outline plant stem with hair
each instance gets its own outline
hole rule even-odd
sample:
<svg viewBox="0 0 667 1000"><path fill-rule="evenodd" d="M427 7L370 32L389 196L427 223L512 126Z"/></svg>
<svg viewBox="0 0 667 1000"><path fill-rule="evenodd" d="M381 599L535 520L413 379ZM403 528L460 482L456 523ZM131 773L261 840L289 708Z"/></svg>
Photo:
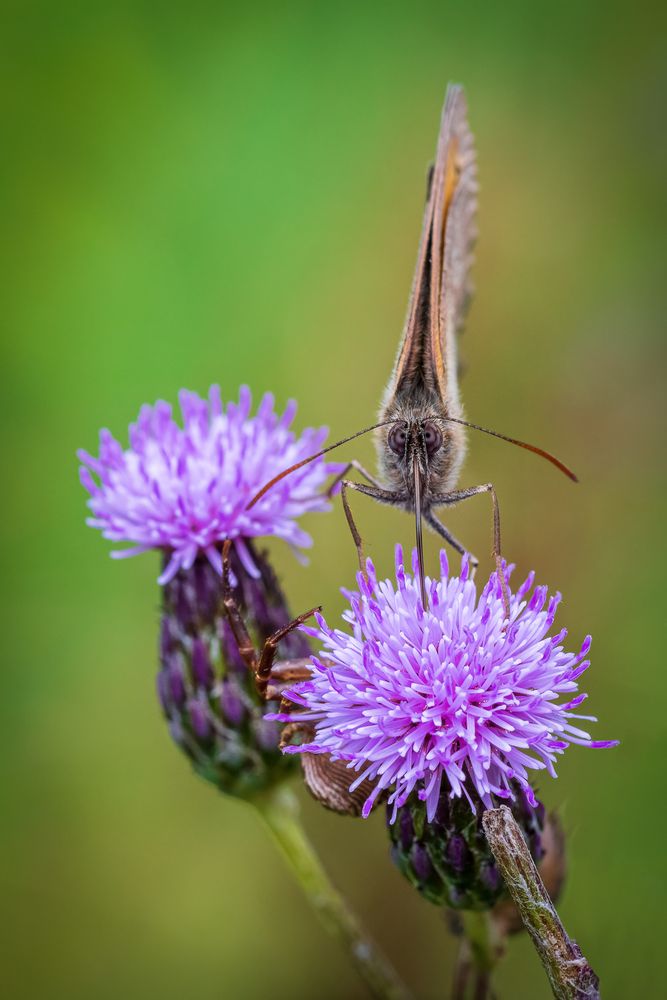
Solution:
<svg viewBox="0 0 667 1000"><path fill-rule="evenodd" d="M284 786L279 786L251 799L252 803L260 814L314 910L326 930L340 942L373 996L381 1000L409 1000L410 994L391 965L365 933L358 919L345 900L332 884L307 837L298 817L298 804L293 792Z"/></svg>
<svg viewBox="0 0 667 1000"><path fill-rule="evenodd" d="M554 996L559 1000L599 1000L599 980L578 946L567 934L537 870L522 834L510 810L505 805L499 808L487 810L483 816L483 827L506 886L521 915L524 925L529 933L547 974Z"/></svg>
<svg viewBox="0 0 667 1000"><path fill-rule="evenodd" d="M489 994L492 971L501 955L502 951L496 938L496 934L491 915L488 911L469 911L459 911L457 916L462 926L462 932L451 995L452 1000L464 1000L471 975L474 970L473 1000L486 1000Z"/></svg>

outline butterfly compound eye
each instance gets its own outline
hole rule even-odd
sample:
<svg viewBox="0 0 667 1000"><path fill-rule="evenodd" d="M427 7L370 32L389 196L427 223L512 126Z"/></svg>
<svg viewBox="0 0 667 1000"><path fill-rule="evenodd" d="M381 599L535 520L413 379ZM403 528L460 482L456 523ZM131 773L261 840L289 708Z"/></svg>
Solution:
<svg viewBox="0 0 667 1000"><path fill-rule="evenodd" d="M429 422L425 422L422 429L424 444L428 455L431 456L442 446L443 440L442 434L439 428L434 424Z"/></svg>
<svg viewBox="0 0 667 1000"><path fill-rule="evenodd" d="M405 424L398 424L391 429L388 435L387 441L389 447L396 455L404 455L407 439L407 428Z"/></svg>

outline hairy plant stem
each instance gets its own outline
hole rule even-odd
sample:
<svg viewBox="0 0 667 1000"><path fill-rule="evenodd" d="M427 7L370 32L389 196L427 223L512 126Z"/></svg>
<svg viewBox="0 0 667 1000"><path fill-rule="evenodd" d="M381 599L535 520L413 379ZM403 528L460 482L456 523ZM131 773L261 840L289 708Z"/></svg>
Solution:
<svg viewBox="0 0 667 1000"><path fill-rule="evenodd" d="M463 934L460 942L451 997L455 1000L464 1000L471 974L474 968L475 974L472 997L476 1000L485 1000L489 996L491 976L492 971L501 954L491 917L488 911L461 911L456 915L461 922Z"/></svg>
<svg viewBox="0 0 667 1000"><path fill-rule="evenodd" d="M490 846L509 892L531 937L549 979L554 996L559 1000L599 1000L598 978L584 957L576 942L568 937L534 863L522 834L510 810L505 805L499 808L488 810L483 814L483 826Z"/></svg>
<svg viewBox="0 0 667 1000"><path fill-rule="evenodd" d="M455 967L451 993L451 1000L465 1000L468 983L472 969L472 961L470 941L463 935L459 940L459 944Z"/></svg>
<svg viewBox="0 0 667 1000"><path fill-rule="evenodd" d="M343 946L371 994L379 1000L409 1000L410 994L390 964L366 934L357 918L341 895L332 884L305 833L298 817L298 804L293 792L284 786L278 786L250 800L260 814L323 926Z"/></svg>

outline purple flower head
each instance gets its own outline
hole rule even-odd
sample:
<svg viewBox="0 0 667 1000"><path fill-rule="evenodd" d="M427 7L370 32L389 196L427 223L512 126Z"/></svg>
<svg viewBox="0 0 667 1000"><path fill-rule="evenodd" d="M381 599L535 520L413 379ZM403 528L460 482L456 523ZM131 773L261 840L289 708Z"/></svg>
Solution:
<svg viewBox="0 0 667 1000"><path fill-rule="evenodd" d="M531 804L536 801L528 779L528 771L544 769L555 778L554 760L572 743L597 747L616 745L615 741L595 742L571 721L594 718L574 712L587 695L579 694L577 681L588 665L589 636L577 653L566 652L562 644L566 631L548 637L560 599L558 593L547 601L547 587L533 588L533 573L510 599L510 621L505 621L499 577L494 572L479 596L464 556L460 577L449 576L445 552L441 553L441 579L427 579L428 611L422 607L415 552L412 575L406 572L400 545L396 550L396 580L378 581L372 561L367 562L368 579L358 574L358 591L346 592L351 608L342 616L353 631L331 630L322 616L317 617L318 628L303 629L323 643L323 659L312 658L312 677L284 693L298 708L296 712L272 717L314 726L312 742L286 748L286 752L328 753L357 773L352 789L366 779L377 782L362 811L367 817L377 796L388 790L394 818L414 790L425 801L428 821L434 820L442 785L453 797L465 795L474 809L471 792L476 792L486 806L492 806L492 796L511 799L522 788ZM508 580L512 566L504 569Z"/></svg>
<svg viewBox="0 0 667 1000"><path fill-rule="evenodd" d="M107 429L100 432L99 459L79 450L81 482L91 496L87 503L93 513L87 523L113 542L132 542L134 547L111 552L116 559L157 548L168 550L171 556L158 582L167 583L179 569L190 569L199 553L205 554L218 572L222 571L219 543L226 538L233 538L244 568L255 577L258 571L242 539L271 535L280 537L296 548L310 546L310 536L298 526L296 519L304 513L329 509L322 489L326 476L343 468L318 458L279 482L248 511L247 503L273 476L321 449L327 429L307 429L298 437L289 429L297 408L291 401L282 416L275 414L273 396L266 393L254 418L250 416L251 396L248 387L241 387L239 401L223 407L218 386L211 386L208 401L185 389L178 394L183 418L182 428L174 419L171 406L163 401L142 407L137 422L129 427L130 449L124 450Z"/></svg>

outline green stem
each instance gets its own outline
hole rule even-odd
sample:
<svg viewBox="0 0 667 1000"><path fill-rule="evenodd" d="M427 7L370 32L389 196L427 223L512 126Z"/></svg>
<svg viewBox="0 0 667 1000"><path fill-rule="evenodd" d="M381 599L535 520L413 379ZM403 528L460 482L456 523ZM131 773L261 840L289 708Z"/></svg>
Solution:
<svg viewBox="0 0 667 1000"><path fill-rule="evenodd" d="M490 971L496 963L497 957L493 942L492 932L488 911L465 911L461 913L465 935L470 944L473 960L478 969Z"/></svg>
<svg viewBox="0 0 667 1000"><path fill-rule="evenodd" d="M461 936L456 960L454 976L451 994L451 1000L465 1000L469 980L472 967L471 950L470 944L468 940L465 936Z"/></svg>
<svg viewBox="0 0 667 1000"><path fill-rule="evenodd" d="M492 971L497 962L500 955L500 951L489 912L485 911L465 911L460 914L462 920L464 933L468 952L476 971L474 991L474 1000L484 1000L488 996Z"/></svg>
<svg viewBox="0 0 667 1000"><path fill-rule="evenodd" d="M283 785L253 799L252 803L258 810L325 929L342 944L372 995L380 1000L409 1000L410 994L392 967L364 932L358 920L340 894L333 886L305 834L298 817L298 804L293 793Z"/></svg>

